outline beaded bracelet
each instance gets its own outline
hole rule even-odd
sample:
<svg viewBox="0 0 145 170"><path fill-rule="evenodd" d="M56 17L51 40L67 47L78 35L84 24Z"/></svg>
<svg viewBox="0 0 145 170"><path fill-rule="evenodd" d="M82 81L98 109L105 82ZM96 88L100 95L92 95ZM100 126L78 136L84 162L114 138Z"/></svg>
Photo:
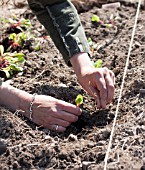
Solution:
<svg viewBox="0 0 145 170"><path fill-rule="evenodd" d="M30 103L30 109L29 110L30 116L29 117L31 121L32 119L33 110L32 109L35 98L37 94L38 93L34 93L32 99L32 101Z"/></svg>

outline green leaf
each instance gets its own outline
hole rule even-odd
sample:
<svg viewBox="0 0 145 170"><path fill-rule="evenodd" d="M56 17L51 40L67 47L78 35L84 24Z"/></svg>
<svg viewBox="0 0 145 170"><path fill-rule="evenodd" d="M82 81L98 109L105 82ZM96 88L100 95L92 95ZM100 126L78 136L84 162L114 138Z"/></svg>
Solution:
<svg viewBox="0 0 145 170"><path fill-rule="evenodd" d="M13 54L13 57L24 57L24 54L22 53L17 53Z"/></svg>
<svg viewBox="0 0 145 170"><path fill-rule="evenodd" d="M91 38L89 36L88 41L89 45L92 46L93 44L93 42Z"/></svg>
<svg viewBox="0 0 145 170"><path fill-rule="evenodd" d="M99 16L95 15L93 15L91 21L94 22L98 22L96 23L100 22L100 20Z"/></svg>
<svg viewBox="0 0 145 170"><path fill-rule="evenodd" d="M13 17L16 21L17 17L15 14L14 15L13 13Z"/></svg>
<svg viewBox="0 0 145 170"><path fill-rule="evenodd" d="M9 22L9 20L5 18L0 18L0 21L7 23Z"/></svg>
<svg viewBox="0 0 145 170"><path fill-rule="evenodd" d="M111 24L104 24L105 27L110 28L114 26Z"/></svg>
<svg viewBox="0 0 145 170"><path fill-rule="evenodd" d="M98 59L95 63L93 62L94 67L97 68L101 68L103 63L104 62L100 59Z"/></svg>
<svg viewBox="0 0 145 170"><path fill-rule="evenodd" d="M113 20L114 19L114 15L112 13L110 16L110 20Z"/></svg>
<svg viewBox="0 0 145 170"><path fill-rule="evenodd" d="M6 75L7 78L10 78L10 75L9 71L5 70L2 70Z"/></svg>
<svg viewBox="0 0 145 170"><path fill-rule="evenodd" d="M14 33L13 33L9 35L9 39L12 39L15 43L17 39L17 35Z"/></svg>
<svg viewBox="0 0 145 170"><path fill-rule="evenodd" d="M18 28L21 32L22 31L24 30L19 26L17 26L17 30Z"/></svg>
<svg viewBox="0 0 145 170"><path fill-rule="evenodd" d="M12 24L16 22L11 18L7 19L10 21L8 22Z"/></svg>
<svg viewBox="0 0 145 170"><path fill-rule="evenodd" d="M3 45L0 45L0 56L3 56L4 52L4 48Z"/></svg>
<svg viewBox="0 0 145 170"><path fill-rule="evenodd" d="M18 34L18 43L21 47L23 44L23 40L26 40L27 38L26 34L23 32L22 32Z"/></svg>
<svg viewBox="0 0 145 170"><path fill-rule="evenodd" d="M80 106L83 102L83 96L80 94L78 94L75 100L77 106Z"/></svg>
<svg viewBox="0 0 145 170"><path fill-rule="evenodd" d="M40 48L40 43L37 43L35 47L33 48L37 51L39 51L41 47Z"/></svg>
<svg viewBox="0 0 145 170"><path fill-rule="evenodd" d="M11 65L10 66L10 70L21 72L19 71L23 71L23 68L18 66L19 65L13 64Z"/></svg>
<svg viewBox="0 0 145 170"><path fill-rule="evenodd" d="M31 24L30 20L26 19L23 18L21 21L21 25L26 27L30 27L31 25Z"/></svg>
<svg viewBox="0 0 145 170"><path fill-rule="evenodd" d="M7 59L10 64L10 65L15 64L23 64L25 62L24 58L20 57L15 57L17 58L13 57L9 57L5 58Z"/></svg>
<svg viewBox="0 0 145 170"><path fill-rule="evenodd" d="M3 71L6 75L7 78L10 78L10 75L9 70L10 72L10 66L7 67L2 69L1 71Z"/></svg>
<svg viewBox="0 0 145 170"><path fill-rule="evenodd" d="M23 64L25 61L24 54L22 53L16 53L16 55L15 53L13 57L17 60L15 61L19 64Z"/></svg>

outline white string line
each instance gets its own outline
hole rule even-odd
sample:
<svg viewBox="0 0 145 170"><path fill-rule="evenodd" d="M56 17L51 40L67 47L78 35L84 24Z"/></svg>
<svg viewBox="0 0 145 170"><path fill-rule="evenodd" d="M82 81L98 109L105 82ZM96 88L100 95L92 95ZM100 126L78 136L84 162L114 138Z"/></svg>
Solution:
<svg viewBox="0 0 145 170"><path fill-rule="evenodd" d="M121 99L124 86L125 79L128 67L130 55L131 54L132 46L135 34L137 23L138 18L140 10L141 2L143 0L139 0L138 5L138 6L135 19L134 28L133 28L131 40L128 52L128 57L127 55L126 63L125 67L122 81L121 88L119 96L117 105L116 110L116 111L113 124L111 133L109 142L108 147L104 161L105 162L104 169L105 170L107 169L107 165L108 157L109 155L112 142L113 135L114 131L117 118L119 108Z"/></svg>

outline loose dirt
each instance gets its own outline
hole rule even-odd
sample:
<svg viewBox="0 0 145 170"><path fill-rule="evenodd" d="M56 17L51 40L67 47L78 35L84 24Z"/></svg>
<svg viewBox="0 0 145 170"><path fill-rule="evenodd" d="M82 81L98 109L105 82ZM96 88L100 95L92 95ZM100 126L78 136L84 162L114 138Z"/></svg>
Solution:
<svg viewBox="0 0 145 170"><path fill-rule="evenodd" d="M103 65L114 71L116 78L116 89L113 103L104 110L98 110L94 99L87 95L77 81L74 71L66 66L60 54L50 38L44 41L40 51L34 52L35 51L22 50L25 54L27 60L24 67L24 71L22 75L16 75L13 79L13 85L18 88L28 92L49 95L68 102L73 103L78 93L81 93L84 97L83 112L78 121L67 128L66 132L59 134L53 131L39 127L17 113L12 113L6 109L0 108L0 163L0 169L4 170L11 169L37 169L42 170L46 169L85 170L102 170L104 166L104 160L107 149L119 95L127 56L136 13L136 8L132 6L126 6L122 5L117 9L104 10L95 6L87 12L84 11L79 14L88 39L90 37L97 45L97 49L92 57L94 61L100 57L103 61ZM141 89L145 89L145 11L141 9L139 17L134 41L131 53L130 60L126 77L116 125L107 166L109 170L145 170L145 95ZM95 25L90 21L93 14L97 14L103 20L107 21L112 14L121 18L116 21L115 27L111 28L106 28ZM33 26L33 31L36 36L40 36L47 35L47 33L34 16L29 9L18 16L31 19Z"/></svg>

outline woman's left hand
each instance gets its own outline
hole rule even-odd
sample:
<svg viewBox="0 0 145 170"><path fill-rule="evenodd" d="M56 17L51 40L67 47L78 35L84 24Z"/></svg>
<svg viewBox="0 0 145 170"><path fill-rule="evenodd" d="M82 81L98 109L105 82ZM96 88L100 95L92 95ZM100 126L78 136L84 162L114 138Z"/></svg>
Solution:
<svg viewBox="0 0 145 170"><path fill-rule="evenodd" d="M90 95L94 97L97 102L97 104L98 108L102 108L105 109L107 104L111 103L113 99L115 90L114 85L115 79L114 74L112 71L105 67L103 68L94 68L94 67L87 53L79 53L71 58L71 63L79 81L81 85Z"/></svg>
<svg viewBox="0 0 145 170"><path fill-rule="evenodd" d="M78 79L81 85L90 95L94 97L97 102L97 104L98 108L102 108L105 109L107 104L109 104L112 102L114 95L115 88L114 87L114 73L108 69L106 68L101 68L95 69L97 68L84 67L82 70L82 75L78 77Z"/></svg>

